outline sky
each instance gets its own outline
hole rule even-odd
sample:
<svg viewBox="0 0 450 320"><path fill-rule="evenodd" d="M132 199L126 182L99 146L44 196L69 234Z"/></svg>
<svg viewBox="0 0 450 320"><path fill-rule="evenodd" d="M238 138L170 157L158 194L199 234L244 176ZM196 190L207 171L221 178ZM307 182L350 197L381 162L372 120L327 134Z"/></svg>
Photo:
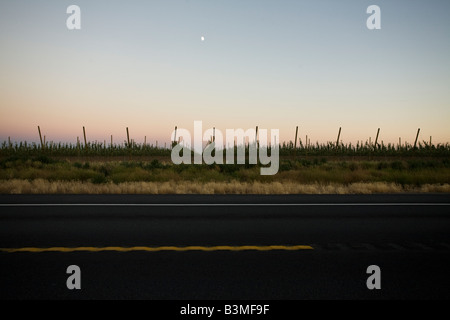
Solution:
<svg viewBox="0 0 450 320"><path fill-rule="evenodd" d="M280 141L294 140L295 127L299 125L299 136L304 141L306 135L314 142L335 141L338 131L342 126L341 140L345 143L373 139L379 127L382 142L414 141L417 129L421 128L419 140L428 140L432 135L434 143L450 143L450 18L450 1L386 0L276 0L208 0L121 1L107 0L0 0L0 141L39 141L38 124L47 141L76 142L85 126L88 140L109 141L112 134L116 144L126 140L126 126L135 142L160 143L169 142L174 125L193 131L194 120L203 121L203 129L214 127L220 130L255 127L280 130ZM69 30L66 25L69 5L78 5L81 10L81 30ZM381 8L381 30L369 30L365 24L370 15L366 11L371 4Z"/></svg>

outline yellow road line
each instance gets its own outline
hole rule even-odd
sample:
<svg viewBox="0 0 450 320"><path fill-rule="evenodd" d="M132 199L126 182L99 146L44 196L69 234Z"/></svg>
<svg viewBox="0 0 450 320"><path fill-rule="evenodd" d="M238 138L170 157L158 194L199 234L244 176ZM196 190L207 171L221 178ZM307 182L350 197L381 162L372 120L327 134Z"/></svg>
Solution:
<svg viewBox="0 0 450 320"><path fill-rule="evenodd" d="M39 248L35 247L13 248L0 248L0 252L14 253L21 252L31 252L35 253L48 252L93 252L112 251L121 252L144 251L150 252L167 251L211 251L238 251L253 250L260 251L283 250L293 251L300 250L311 250L313 247L306 245L282 246L284 245L254 246L247 245L245 246L213 246L209 247L201 246L192 246L180 247L172 246L150 247L143 246L127 247L59 247Z"/></svg>

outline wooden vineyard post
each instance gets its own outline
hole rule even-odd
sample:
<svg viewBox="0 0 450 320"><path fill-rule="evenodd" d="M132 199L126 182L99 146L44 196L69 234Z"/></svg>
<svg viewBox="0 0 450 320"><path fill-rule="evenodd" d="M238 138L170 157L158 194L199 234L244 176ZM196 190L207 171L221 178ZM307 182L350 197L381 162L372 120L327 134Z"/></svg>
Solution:
<svg viewBox="0 0 450 320"><path fill-rule="evenodd" d="M378 128L378 129L375 141L374 148L377 148L377 143L380 130L380 128Z"/></svg>
<svg viewBox="0 0 450 320"><path fill-rule="evenodd" d="M41 148L44 149L44 145L41 133L40 126L38 126L38 130L41 144Z"/></svg>
<svg viewBox="0 0 450 320"><path fill-rule="evenodd" d="M336 143L336 149L337 149L339 145L339 141L341 133L341 128L340 126L339 130Z"/></svg>
<svg viewBox="0 0 450 320"><path fill-rule="evenodd" d="M171 143L171 147L173 150L173 148L176 144L177 130L177 126L175 126L174 138L172 142Z"/></svg>
<svg viewBox="0 0 450 320"><path fill-rule="evenodd" d="M297 144L298 128L298 126L296 126L296 130L294 144L294 157L296 156Z"/></svg>
<svg viewBox="0 0 450 320"><path fill-rule="evenodd" d="M85 149L87 149L88 148L86 135L85 128L83 125L83 132L85 144Z"/></svg>
<svg viewBox="0 0 450 320"><path fill-rule="evenodd" d="M305 151L305 155L308 155L308 135L306 135L305 141L305 145L304 147Z"/></svg>
<svg viewBox="0 0 450 320"><path fill-rule="evenodd" d="M416 149L416 146L419 134L420 130L420 128L418 128L418 129L415 140L414 145L414 149Z"/></svg>

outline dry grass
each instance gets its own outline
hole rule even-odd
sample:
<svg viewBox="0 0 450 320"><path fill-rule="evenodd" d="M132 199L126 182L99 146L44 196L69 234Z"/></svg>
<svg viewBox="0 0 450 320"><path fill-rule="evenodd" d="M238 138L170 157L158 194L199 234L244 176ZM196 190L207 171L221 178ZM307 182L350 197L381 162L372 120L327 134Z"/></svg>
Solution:
<svg viewBox="0 0 450 320"><path fill-rule="evenodd" d="M320 184L322 183L302 184L295 182L241 182L237 181L227 182L207 182L203 183L188 181L146 182L127 182L116 184L112 183L100 184L94 184L90 182L72 181L50 181L41 179L31 180L15 180L0 180L0 194L7 194L362 194L385 193L403 193L407 192L422 193L450 193L450 184L426 184L419 186L402 186L398 184L382 182L340 184L336 183Z"/></svg>

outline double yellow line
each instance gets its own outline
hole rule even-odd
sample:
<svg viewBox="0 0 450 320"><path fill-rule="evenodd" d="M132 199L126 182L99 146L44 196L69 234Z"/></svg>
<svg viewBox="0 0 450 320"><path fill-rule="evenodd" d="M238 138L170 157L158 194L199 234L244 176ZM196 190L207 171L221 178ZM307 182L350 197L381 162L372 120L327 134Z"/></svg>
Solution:
<svg viewBox="0 0 450 320"><path fill-rule="evenodd" d="M301 245L285 246L281 245L255 246L248 245L244 246L213 246L209 247L203 246L189 246L183 247L171 246L149 247L145 246L125 247L113 247L115 246L107 247L59 247L39 248L35 247L13 248L0 248L0 252L14 253L23 252L41 253L44 252L103 252L107 251L120 252L147 251L148 252L173 251L177 252L196 251L204 251L208 252L215 251L247 251L251 250L256 251L263 251L284 250L288 251L307 250L313 249L313 247L306 245Z"/></svg>

